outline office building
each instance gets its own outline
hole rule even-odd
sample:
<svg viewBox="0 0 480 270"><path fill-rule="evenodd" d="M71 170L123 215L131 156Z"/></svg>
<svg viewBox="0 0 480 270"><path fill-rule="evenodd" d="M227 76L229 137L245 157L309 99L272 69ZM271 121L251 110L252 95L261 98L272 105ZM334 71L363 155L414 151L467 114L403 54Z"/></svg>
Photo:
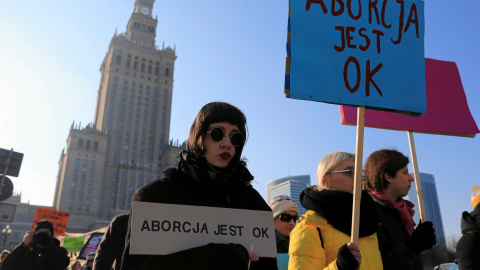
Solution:
<svg viewBox="0 0 480 270"><path fill-rule="evenodd" d="M442 219L434 176L431 174L424 173L420 173L421 184L422 188L426 215L427 219L433 223L435 231L436 237L437 245L441 245L446 246L446 242ZM418 204L417 193L415 185L413 181L411 188L407 196L408 200L409 200L415 204L414 210L415 210L414 220L418 225L420 218L420 214Z"/></svg>
<svg viewBox="0 0 480 270"><path fill-rule="evenodd" d="M303 215L307 211L301 205L299 201L299 197L302 191L310 185L310 175L301 175L297 176L290 176L274 180L267 182L267 203L274 197L280 195L286 195L292 197L296 202L299 208L300 213L298 214Z"/></svg>
<svg viewBox="0 0 480 270"><path fill-rule="evenodd" d="M32 230L32 222L34 219L37 208L37 205L32 205L29 203L21 203L21 193L15 193L12 196L5 200L0 202L0 230L6 229L6 231L2 233L2 250L6 249L12 251L18 244L22 242L26 232ZM7 225L10 229L10 233L7 232ZM45 206L40 207L51 208Z"/></svg>

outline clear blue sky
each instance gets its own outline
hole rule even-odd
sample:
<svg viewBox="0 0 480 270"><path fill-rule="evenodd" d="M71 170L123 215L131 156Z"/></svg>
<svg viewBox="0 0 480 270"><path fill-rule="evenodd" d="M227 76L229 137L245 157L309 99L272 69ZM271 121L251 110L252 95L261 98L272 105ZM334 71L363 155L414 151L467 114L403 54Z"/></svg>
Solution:
<svg viewBox="0 0 480 270"><path fill-rule="evenodd" d="M178 57L176 63L170 137L182 141L187 138L189 127L199 109L207 102L218 100L230 102L243 110L247 116L250 135L244 151L255 179L254 187L266 198L266 182L290 175L310 174L313 185L317 165L323 156L333 151L355 152L355 127L341 125L338 106L315 102L286 99L284 93L285 49L288 7L288 0L194 1L156 0L153 13L158 16L157 45L175 46ZM33 204L52 205L59 158L73 121L85 124L92 122L100 75L99 68L115 30L124 33L135 0L71 0L29 1L6 1L0 10L0 112L0 148L13 149L25 154L19 178L12 178L16 191L22 191L23 200ZM475 120L480 123L480 54L478 50L480 35L479 1L461 1L431 0L425 2L425 57L457 62L470 109ZM480 162L480 135L473 139L435 135L415 134L415 139L420 171L435 175L446 236L460 235L460 216L462 211L471 210L470 195L471 186L480 184L478 169ZM364 158L379 148L395 148L410 156L407 133L367 128L365 132Z"/></svg>

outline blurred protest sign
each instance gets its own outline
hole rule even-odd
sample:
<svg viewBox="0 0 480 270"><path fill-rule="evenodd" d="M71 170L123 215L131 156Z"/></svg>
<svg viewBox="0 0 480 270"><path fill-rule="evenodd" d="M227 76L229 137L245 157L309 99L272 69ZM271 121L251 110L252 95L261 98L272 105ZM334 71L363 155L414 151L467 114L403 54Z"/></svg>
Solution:
<svg viewBox="0 0 480 270"><path fill-rule="evenodd" d="M164 255L212 243L235 243L242 244L248 251L252 245L255 253L261 257L276 257L276 243L272 215L271 211L262 211L222 208L139 202L132 202L131 241L130 254L141 254Z"/></svg>
<svg viewBox="0 0 480 270"><path fill-rule="evenodd" d="M96 253L97 250L102 239L105 233L101 233L95 232L93 233L92 233L87 241L83 246L78 257L76 258L85 260L87 255L90 253Z"/></svg>
<svg viewBox="0 0 480 270"><path fill-rule="evenodd" d="M42 207L37 207L36 213L30 230L33 230L35 225L38 221L46 219L48 220L53 224L54 228L54 235L61 236L65 234L66 227L68 222L69 214L68 212L65 212L51 209Z"/></svg>
<svg viewBox="0 0 480 270"><path fill-rule="evenodd" d="M80 252L85 242L85 238L84 236L82 237L64 237L63 240L63 247L70 253Z"/></svg>

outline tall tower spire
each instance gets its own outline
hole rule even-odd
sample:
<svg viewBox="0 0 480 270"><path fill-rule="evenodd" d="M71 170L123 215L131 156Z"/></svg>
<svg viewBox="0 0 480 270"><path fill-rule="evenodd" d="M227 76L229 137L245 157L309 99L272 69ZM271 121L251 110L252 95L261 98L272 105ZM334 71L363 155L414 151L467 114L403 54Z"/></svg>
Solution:
<svg viewBox="0 0 480 270"><path fill-rule="evenodd" d="M59 170L56 193L54 203L56 209L72 213L70 226L83 232L103 227L117 214L128 212L134 191L153 180L162 176L165 169L172 166L171 162L181 149L168 146L172 100L174 67L176 58L175 51L169 47L160 49L155 46L155 32L157 20L152 17L153 0L136 0L134 9L129 20L126 33L114 34L100 68L101 73L96 105L94 124L82 128L81 123L71 131L67 140L68 146L59 163Z"/></svg>
<svg viewBox="0 0 480 270"><path fill-rule="evenodd" d="M127 39L138 45L150 48L154 48L155 44L156 29L157 23L157 19L152 18L152 11L155 0L136 0L134 10L127 25L127 29L126 33Z"/></svg>

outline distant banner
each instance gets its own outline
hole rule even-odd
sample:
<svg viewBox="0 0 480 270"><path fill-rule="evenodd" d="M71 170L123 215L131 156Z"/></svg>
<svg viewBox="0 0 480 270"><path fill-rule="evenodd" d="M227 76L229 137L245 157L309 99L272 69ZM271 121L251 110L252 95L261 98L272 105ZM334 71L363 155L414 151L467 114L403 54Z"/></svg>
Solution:
<svg viewBox="0 0 480 270"><path fill-rule="evenodd" d="M69 253L73 253L80 252L85 242L85 237L83 236L81 237L64 237L63 242L63 246Z"/></svg>
<svg viewBox="0 0 480 270"><path fill-rule="evenodd" d="M287 41L287 60L285 90L288 98L325 102L329 103L370 107L381 110L394 111L417 116L426 111L425 69L424 54L424 1L420 0L403 1L339 0L290 0L290 8L289 29Z"/></svg>
<svg viewBox="0 0 480 270"><path fill-rule="evenodd" d="M365 126L369 127L409 131L420 133L469 137L473 137L480 132L470 111L462 84L461 78L456 64L452 62L436 60L425 58L426 65L427 111L419 118L415 118L402 115L385 112L365 110ZM356 108L345 106L340 106L341 120L341 125L356 125L357 121L357 117Z"/></svg>
<svg viewBox="0 0 480 270"><path fill-rule="evenodd" d="M78 257L76 258L81 259L86 259L86 255L90 253L96 253L97 250L102 239L104 235L104 233L92 233L87 241L83 246Z"/></svg>
<svg viewBox="0 0 480 270"><path fill-rule="evenodd" d="M68 222L69 214L68 212L65 212L51 209L42 207L37 207L36 213L31 228L31 230L33 230L35 225L38 221L46 219L48 220L53 224L54 228L54 235L61 236L65 234L66 227Z"/></svg>
<svg viewBox="0 0 480 270"><path fill-rule="evenodd" d="M236 243L241 244L249 250L253 246L253 252L262 257L276 257L276 246L275 233L271 211L261 211L234 209L154 203L133 202L132 207L131 238L130 254L141 254L164 255L212 243Z"/></svg>

